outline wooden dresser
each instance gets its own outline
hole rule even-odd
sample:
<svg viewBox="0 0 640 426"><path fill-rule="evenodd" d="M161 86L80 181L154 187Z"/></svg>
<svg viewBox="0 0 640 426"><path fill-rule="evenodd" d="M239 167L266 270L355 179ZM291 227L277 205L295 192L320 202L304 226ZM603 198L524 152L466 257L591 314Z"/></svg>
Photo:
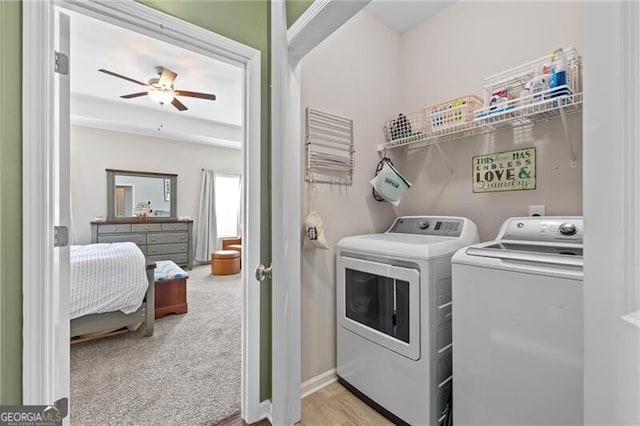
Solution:
<svg viewBox="0 0 640 426"><path fill-rule="evenodd" d="M145 222L133 219L134 220L100 221L91 222L92 238L92 243L133 242L137 244L148 259L156 261L161 260L170 260L181 266L193 269L193 220L157 220Z"/></svg>

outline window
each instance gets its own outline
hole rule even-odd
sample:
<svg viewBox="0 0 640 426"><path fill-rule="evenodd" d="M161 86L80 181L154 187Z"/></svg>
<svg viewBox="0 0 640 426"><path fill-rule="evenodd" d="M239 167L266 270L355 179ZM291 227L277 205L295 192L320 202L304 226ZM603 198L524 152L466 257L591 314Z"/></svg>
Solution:
<svg viewBox="0 0 640 426"><path fill-rule="evenodd" d="M218 238L237 237L239 233L238 219L239 221L240 195L241 190L240 183L240 175L216 173L215 178L215 204Z"/></svg>

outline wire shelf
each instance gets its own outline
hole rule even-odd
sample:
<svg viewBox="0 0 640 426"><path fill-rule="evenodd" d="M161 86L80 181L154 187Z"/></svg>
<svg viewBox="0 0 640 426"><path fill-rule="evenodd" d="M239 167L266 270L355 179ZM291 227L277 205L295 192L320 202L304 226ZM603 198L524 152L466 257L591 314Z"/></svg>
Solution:
<svg viewBox="0 0 640 426"><path fill-rule="evenodd" d="M408 126L404 127L398 125L400 118L385 122L384 129L386 143L377 146L379 151L405 146L411 146L416 148L493 132L503 129L519 127L553 119L560 117L565 127L565 134L572 157L572 167L576 162L566 126L566 116L582 111L583 96L581 80L582 76L582 60L575 48L566 48L562 50L566 64L566 84L557 87L540 90L530 90L530 82L537 76L544 78L549 77L542 72L550 69L552 61L551 54L484 79L484 106L480 103L469 121L469 113L455 115L455 107L451 102L440 112L466 118L453 123L444 121L444 125L433 126L442 123L430 119L429 111L434 112L433 108L403 116Z"/></svg>
<svg viewBox="0 0 640 426"><path fill-rule="evenodd" d="M544 70L549 68L552 62L552 54L540 58L493 75L484 79L484 106L489 107L492 98L496 92L505 91L509 99L522 98L522 92L527 90L527 84L531 82L537 72L543 78L550 77ZM582 59L575 48L570 47L562 49L566 63L566 87L572 95L573 94L582 92L581 82L582 76ZM560 87L553 89L559 91Z"/></svg>
<svg viewBox="0 0 640 426"><path fill-rule="evenodd" d="M550 120L561 116L562 113L569 115L582 111L583 93L579 93L559 98L551 98L529 104L523 104L490 116L482 120L477 120L441 131L431 131L400 138L378 146L378 150L398 148L404 146L411 146L420 147L453 140L494 132L502 129L511 128L533 124L537 122Z"/></svg>

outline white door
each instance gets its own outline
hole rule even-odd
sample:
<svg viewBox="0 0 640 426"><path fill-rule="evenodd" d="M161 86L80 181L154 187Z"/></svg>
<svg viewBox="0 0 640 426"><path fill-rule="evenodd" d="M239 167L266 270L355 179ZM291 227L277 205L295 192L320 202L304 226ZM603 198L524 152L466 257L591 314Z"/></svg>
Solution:
<svg viewBox="0 0 640 426"><path fill-rule="evenodd" d="M70 292L70 268L68 232L71 223L70 212L70 132L70 79L68 61L70 57L70 31L69 16L57 10L55 11L58 31L56 43L57 61L57 69L55 73L55 107L59 118L57 130L55 135L54 148L58 156L58 163L63 166L57 168L57 174L53 190L56 206L54 223L60 227L59 232L67 234L57 236L60 247L56 249L56 256L53 267L53 278L60 280L53 286L59 290L53 297L54 302L53 307L59 314L57 323L53 325L57 330L56 335L69 336L70 330L69 310ZM48 400L54 402L62 398L67 398L70 393L70 352L68 339L57 339L54 344L54 359L49 359L56 375L55 380L55 394Z"/></svg>
<svg viewBox="0 0 640 426"><path fill-rule="evenodd" d="M40 332L29 335L24 342L24 364L32 367L24 369L24 404L50 404L69 396L69 252L67 231L70 224L69 179L69 85L70 79L68 69L69 47L69 16L52 9L53 16L46 17L55 19L57 31L54 35L53 46L42 46L42 58L29 58L34 61L42 61L47 72L40 88L30 87L29 90L42 90L50 95L42 97L40 109L29 112L45 118L52 111L58 126L51 122L39 129L43 134L33 135L43 153L39 158L30 157L24 166L25 180L46 178L46 171L51 170L53 174L41 191L25 191L25 205L41 210L33 213L36 217L25 230L25 254L30 248L38 251L42 257L34 260L32 255L24 258L43 263L36 268L32 263L25 261L24 271L25 279L37 282L39 287L25 288L25 327L35 327ZM32 62L23 66L35 66ZM55 59L51 53L55 50Z"/></svg>
<svg viewBox="0 0 640 426"><path fill-rule="evenodd" d="M583 117L584 173L583 177L585 229L584 252L584 424L615 424L638 425L640 420L640 173L638 166L640 159L640 128L638 124L640 115L640 4L636 2L584 2L584 89L585 97Z"/></svg>
<svg viewBox="0 0 640 426"><path fill-rule="evenodd" d="M243 252L243 263L256 265L260 257L260 179L260 51L184 22L134 1L114 2L81 2L61 0L27 2L23 4L23 162L23 259L23 404L49 404L69 395L69 248L54 248L54 225L69 226L69 75L64 73L65 57L58 56L59 73L54 70L54 50L63 53L71 60L69 49L69 18L55 11L54 5L119 25L182 47L196 49L210 56L244 68L244 132L243 157L246 182L244 189L246 248ZM243 355L242 386L242 414L250 422L255 422L268 413L265 404L260 404L259 395L260 290L248 273L244 274L242 351Z"/></svg>

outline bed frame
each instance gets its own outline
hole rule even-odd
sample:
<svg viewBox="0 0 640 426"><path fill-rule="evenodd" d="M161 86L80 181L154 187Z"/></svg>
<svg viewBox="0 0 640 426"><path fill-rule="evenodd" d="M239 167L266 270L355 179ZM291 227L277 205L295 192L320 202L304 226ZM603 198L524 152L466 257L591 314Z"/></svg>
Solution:
<svg viewBox="0 0 640 426"><path fill-rule="evenodd" d="M145 323L146 336L152 336L154 331L155 301L155 285L154 272L156 265L154 261L146 260L146 271L148 283L148 288L143 303L135 312L128 314L118 311L96 314L86 315L78 318L72 319L70 324L71 338L84 335L107 332L116 329L126 327L133 331L141 323Z"/></svg>

